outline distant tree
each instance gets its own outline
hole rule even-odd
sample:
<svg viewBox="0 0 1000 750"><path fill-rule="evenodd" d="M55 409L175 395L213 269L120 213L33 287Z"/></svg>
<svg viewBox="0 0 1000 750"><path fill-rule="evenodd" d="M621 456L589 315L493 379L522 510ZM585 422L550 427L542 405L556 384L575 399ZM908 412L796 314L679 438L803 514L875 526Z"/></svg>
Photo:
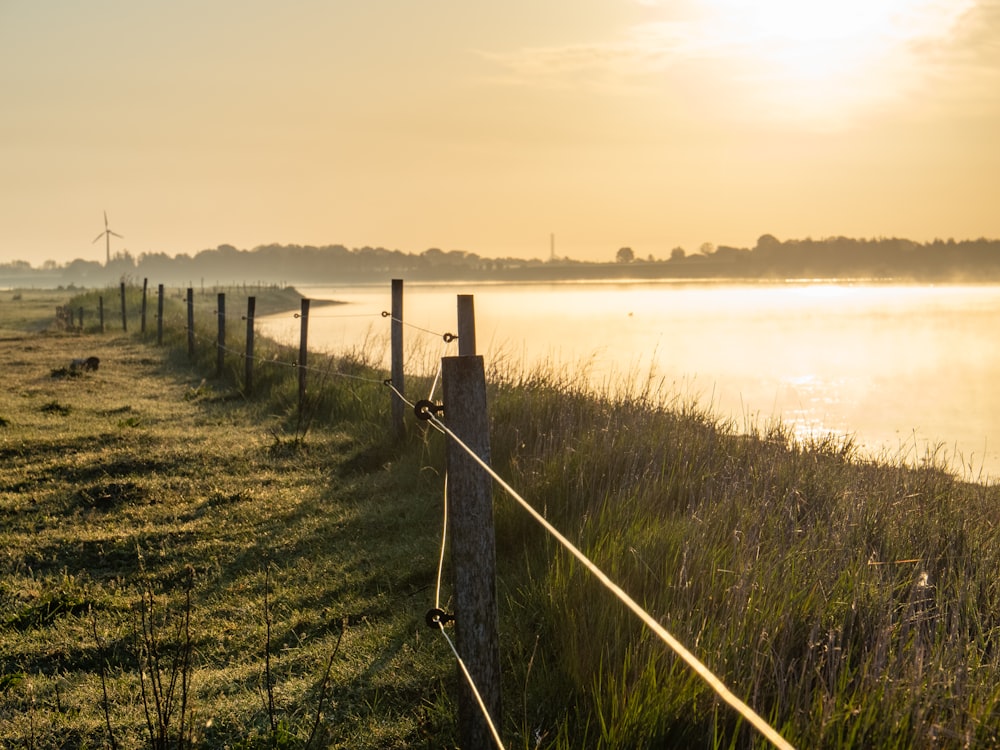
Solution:
<svg viewBox="0 0 1000 750"><path fill-rule="evenodd" d="M621 263L632 263L635 259L635 255L633 251L630 247L621 247L616 254L616 262Z"/></svg>
<svg viewBox="0 0 1000 750"><path fill-rule="evenodd" d="M686 251L681 247L679 246L672 249L670 255L670 261L681 261L685 259L686 255Z"/></svg>
<svg viewBox="0 0 1000 750"><path fill-rule="evenodd" d="M777 238L770 234L764 234L758 238L755 249L759 251L763 250L764 252L777 248L781 243Z"/></svg>

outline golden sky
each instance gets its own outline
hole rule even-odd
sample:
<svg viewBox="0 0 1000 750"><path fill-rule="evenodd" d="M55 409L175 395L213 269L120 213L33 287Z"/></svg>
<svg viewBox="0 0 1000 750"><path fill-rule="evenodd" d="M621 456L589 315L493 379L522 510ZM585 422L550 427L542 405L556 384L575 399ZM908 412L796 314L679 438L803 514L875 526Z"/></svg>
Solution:
<svg viewBox="0 0 1000 750"><path fill-rule="evenodd" d="M189 253L227 243L243 248L273 243L371 245L418 253L432 246L496 256L548 257L551 232L558 256L611 261L620 246L664 258L677 245L696 252L703 242L752 247L761 233L790 238L901 236L912 239L1000 237L1000 0L292 0L142 0L0 0L0 261L104 260L103 211L123 240L113 239L111 251Z"/></svg>

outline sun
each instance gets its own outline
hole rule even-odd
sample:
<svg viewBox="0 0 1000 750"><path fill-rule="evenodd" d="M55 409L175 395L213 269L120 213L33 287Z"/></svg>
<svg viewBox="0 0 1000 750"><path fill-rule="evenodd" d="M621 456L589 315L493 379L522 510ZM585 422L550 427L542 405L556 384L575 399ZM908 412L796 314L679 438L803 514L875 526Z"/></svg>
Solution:
<svg viewBox="0 0 1000 750"><path fill-rule="evenodd" d="M919 45L946 37L975 0L765 0L697 0L702 38L721 56L737 61L736 72L764 99L799 115L825 117L842 115L861 104L898 96L919 68Z"/></svg>

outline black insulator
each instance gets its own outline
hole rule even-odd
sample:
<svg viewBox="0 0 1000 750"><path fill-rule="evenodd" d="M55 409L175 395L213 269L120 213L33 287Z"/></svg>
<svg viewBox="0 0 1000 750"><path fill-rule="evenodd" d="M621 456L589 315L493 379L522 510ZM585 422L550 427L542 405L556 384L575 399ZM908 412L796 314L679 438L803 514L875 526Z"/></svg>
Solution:
<svg viewBox="0 0 1000 750"><path fill-rule="evenodd" d="M433 608L426 613L425 620L428 627L432 629L442 629L446 623L455 621L455 616L447 613L439 608Z"/></svg>

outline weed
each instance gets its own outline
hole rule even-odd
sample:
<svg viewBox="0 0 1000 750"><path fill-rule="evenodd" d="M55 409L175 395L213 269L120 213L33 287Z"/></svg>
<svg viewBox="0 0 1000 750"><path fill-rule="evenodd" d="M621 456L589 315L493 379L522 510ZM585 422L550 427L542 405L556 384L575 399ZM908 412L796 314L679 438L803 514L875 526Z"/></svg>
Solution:
<svg viewBox="0 0 1000 750"><path fill-rule="evenodd" d="M158 617L156 597L143 568L143 577L140 599L132 623L132 636L139 660L138 668L142 706L148 731L149 746L155 750L166 750L171 747L181 748L193 746L193 708L190 707L193 645L191 629L191 595L194 583L194 569L187 568L183 590L184 600L180 614L165 608ZM173 632L162 633L173 625Z"/></svg>
<svg viewBox="0 0 1000 750"><path fill-rule="evenodd" d="M47 402L40 407L40 411L45 414L50 414L62 416L68 416L72 410L70 406L61 404L55 400Z"/></svg>

